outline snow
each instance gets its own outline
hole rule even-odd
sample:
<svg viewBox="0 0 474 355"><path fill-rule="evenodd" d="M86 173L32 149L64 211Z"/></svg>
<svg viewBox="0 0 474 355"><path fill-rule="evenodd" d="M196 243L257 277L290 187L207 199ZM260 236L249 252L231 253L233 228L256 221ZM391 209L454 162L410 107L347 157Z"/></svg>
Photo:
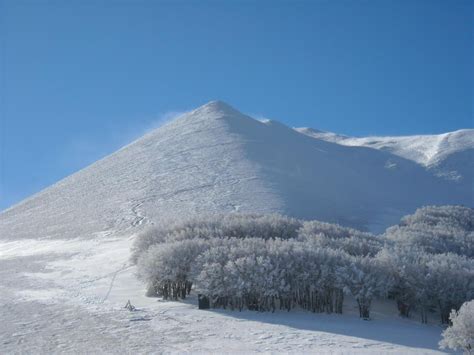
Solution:
<svg viewBox="0 0 474 355"><path fill-rule="evenodd" d="M397 155L416 162L425 166L430 166L461 150L474 149L474 129L466 129L438 135L423 135L392 137L378 137L350 138L344 139L341 143L351 146L365 146L388 151Z"/></svg>
<svg viewBox="0 0 474 355"><path fill-rule="evenodd" d="M465 129L438 135L389 136L350 137L329 132L325 132L310 128L305 127L303 128L296 128L297 131L312 137L337 143L349 146L360 146L373 148L388 151L396 155L416 162L425 166L431 165L459 151L474 148L474 129Z"/></svg>
<svg viewBox="0 0 474 355"><path fill-rule="evenodd" d="M401 216L410 213L423 204L472 204L472 182L440 178L418 162L388 151L340 144L306 136L276 121L261 122L244 115L222 102L216 101L189 112L99 161L0 213L0 353L105 352L316 352L435 353L442 329L434 325L424 326L415 321L398 319L382 308L371 322L362 321L348 308L345 316L312 314L304 312L266 314L251 312L197 311L194 298L184 303L164 302L144 296L144 286L134 278L134 268L129 262L129 249L135 234L151 223L159 223L167 219L200 214L235 212L281 213L301 218L316 219L377 231L397 222ZM473 164L468 155L455 148L444 160L451 171L464 172ZM467 146L471 141L469 132L448 137L443 144ZM130 312L122 308L129 299L140 311ZM444 156L445 148L439 144L437 157Z"/></svg>
<svg viewBox="0 0 474 355"><path fill-rule="evenodd" d="M55 238L93 238L97 233L114 231L128 236L132 230L143 228L146 224L181 215L234 212L281 213L296 217L334 222L363 229L373 229L377 232L398 221L400 217L425 204L456 204L473 205L472 185L438 178L418 164L388 152L362 147L350 147L305 136L276 121L260 122L242 114L222 102L215 101L196 109L153 131L127 146L12 207L0 213L0 239Z"/></svg>
<svg viewBox="0 0 474 355"><path fill-rule="evenodd" d="M362 137L358 138L354 137L350 137L329 132L325 132L310 128L296 128L297 131L311 137L347 146L360 147L366 147L389 152L395 155L415 162L425 167L437 169L439 173L444 173L443 176L453 177L460 176L457 170L462 171L471 178L468 182L472 182L472 175L474 156L474 129L464 129L437 135L389 136L382 137L378 136ZM456 161L454 165L447 162L454 159L463 153L466 155L464 161ZM447 169L449 168L456 171L457 174L453 176L452 172Z"/></svg>
<svg viewBox="0 0 474 355"><path fill-rule="evenodd" d="M134 278L134 268L128 263L129 249L132 239L108 236L98 240L56 240L52 243L36 240L1 243L0 247L3 252L0 258L1 296L0 321L0 349L2 353L23 352L31 353L84 352L111 353L123 352L150 353L198 352L227 353L286 352L309 353L408 353L425 354L440 353L437 346L442 328L435 325L422 325L415 320L395 318L395 305L381 302L374 306L372 321L364 321L358 317L355 304L348 302L342 315L313 314L305 311L265 313L248 311L198 310L195 294L184 302L164 302L159 299L144 297L144 286ZM132 313L123 308L129 299L138 310Z"/></svg>

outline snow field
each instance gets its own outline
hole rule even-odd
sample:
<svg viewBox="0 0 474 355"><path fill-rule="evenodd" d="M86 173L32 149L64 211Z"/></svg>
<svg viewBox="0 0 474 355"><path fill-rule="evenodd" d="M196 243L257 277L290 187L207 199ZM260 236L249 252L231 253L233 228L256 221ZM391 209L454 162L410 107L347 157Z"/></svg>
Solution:
<svg viewBox="0 0 474 355"><path fill-rule="evenodd" d="M0 350L4 353L57 353L64 352L85 353L173 353L177 352L210 353L282 353L409 353L424 354L439 353L437 346L442 328L434 325L420 325L417 320L396 319L394 305L383 303L374 305L373 321L360 321L354 304L348 303L343 315L314 314L302 311L267 313L247 311L197 310L195 295L185 302L165 302L144 296L144 285L138 282L128 261L131 239L109 237L96 242L73 240L59 240L46 246L40 241L28 241L23 247L4 249L5 242L0 247L3 252L0 261L2 306L0 310ZM131 312L122 308L129 298L139 311Z"/></svg>

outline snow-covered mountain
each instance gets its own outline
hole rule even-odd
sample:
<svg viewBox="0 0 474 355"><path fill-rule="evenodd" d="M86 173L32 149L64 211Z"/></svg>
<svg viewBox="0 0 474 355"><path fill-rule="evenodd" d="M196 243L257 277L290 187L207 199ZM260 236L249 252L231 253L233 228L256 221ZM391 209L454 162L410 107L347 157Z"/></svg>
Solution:
<svg viewBox="0 0 474 355"><path fill-rule="evenodd" d="M442 160L447 168L463 173L462 179L445 179L427 166L393 151L341 144L326 137L310 137L275 121L260 122L242 114L222 102L211 102L168 123L116 152L12 207L0 214L0 353L125 353L181 352L215 353L297 352L306 353L436 353L441 330L438 325L421 325L414 320L398 319L396 307L381 300L373 304L374 322L359 320L357 305L349 300L342 315L333 315L279 311L272 313L222 310L198 311L196 294L187 302L165 302L144 296L144 286L135 277L136 267L130 263L130 248L136 234L148 224L172 217L186 217L195 213L232 212L278 212L294 216L332 221L378 231L423 204L454 203L473 205L472 178L467 175L472 158L465 152L472 148L449 151ZM469 146L473 142L467 137L463 143L457 135L449 139L451 145ZM123 308L129 299L138 308L134 313Z"/></svg>
<svg viewBox="0 0 474 355"><path fill-rule="evenodd" d="M398 221L400 217L425 204L473 204L472 183L472 130L465 130L434 137L372 138L355 139L346 137L331 139L325 134L307 130L295 130L275 121L261 122L244 115L223 102L214 101L186 114L155 130L107 157L70 176L0 214L0 238L12 239L38 237L43 238L88 237L110 230L126 233L150 222L198 213L229 212L276 212L298 217L324 220L377 231ZM427 168L435 166L462 174L462 178L452 180L438 177Z"/></svg>

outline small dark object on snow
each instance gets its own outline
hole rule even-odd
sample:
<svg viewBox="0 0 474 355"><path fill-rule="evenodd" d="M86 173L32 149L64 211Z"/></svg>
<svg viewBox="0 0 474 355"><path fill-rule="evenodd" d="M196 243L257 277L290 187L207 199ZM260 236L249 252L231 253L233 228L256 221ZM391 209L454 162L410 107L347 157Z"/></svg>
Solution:
<svg viewBox="0 0 474 355"><path fill-rule="evenodd" d="M124 308L128 309L130 311L135 311L136 309L136 307L131 304L130 300L128 300L128 301Z"/></svg>
<svg viewBox="0 0 474 355"><path fill-rule="evenodd" d="M204 295L200 294L198 294L198 305L199 309L209 309L210 307L210 302L208 297Z"/></svg>

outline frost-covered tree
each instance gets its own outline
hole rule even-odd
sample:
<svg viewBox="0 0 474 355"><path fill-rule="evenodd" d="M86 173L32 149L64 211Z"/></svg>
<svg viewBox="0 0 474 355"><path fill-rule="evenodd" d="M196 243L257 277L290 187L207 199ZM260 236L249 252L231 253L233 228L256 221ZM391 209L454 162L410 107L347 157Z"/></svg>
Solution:
<svg viewBox="0 0 474 355"><path fill-rule="evenodd" d="M435 276L429 263L433 256L418 248L409 248L405 246L400 247L399 246L386 248L377 255L377 259L385 265L385 270L392 278L392 282L389 289L389 294L395 299L400 315L408 317L412 309L417 309L420 314L422 323L427 323L430 311L434 310L436 306Z"/></svg>
<svg viewBox="0 0 474 355"><path fill-rule="evenodd" d="M276 298L281 295L279 288L284 282L280 273L279 261L273 257L275 249L270 246L278 241L250 238L244 239L230 238L221 242L221 246L209 250L201 255L197 261L196 266L199 272L197 278L197 287L199 291L208 295L211 299L213 306L229 306L241 309L245 306L250 309L269 310L274 310Z"/></svg>
<svg viewBox="0 0 474 355"><path fill-rule="evenodd" d="M430 275L431 282L430 287L434 295L434 299L440 314L442 323L445 324L449 323L449 316L452 309L458 309L467 300L474 298L474 259L470 259L452 253L432 255L427 261L427 265Z"/></svg>
<svg viewBox="0 0 474 355"><path fill-rule="evenodd" d="M358 302L361 318L369 318L372 299L388 295L395 299L401 315L408 316L413 308L419 311L423 322L427 322L428 312L438 309L443 323L448 321L449 312L474 296L474 261L469 255L471 226L470 209L448 206L441 208L429 207L417 211L414 215L405 217L401 225L387 231L384 238L336 225L314 221L304 222L279 215L246 215L234 214L223 216L197 217L181 222L177 221L159 225L145 231L137 237L132 249L132 259L137 265L137 274L148 286L148 294L175 299L186 297L193 285L198 292L208 296L213 307L247 308L262 311L274 311L278 308L290 310L296 306L313 312L342 313L344 293L352 295Z"/></svg>
<svg viewBox="0 0 474 355"><path fill-rule="evenodd" d="M131 250L131 255L130 259L135 265L138 261L138 258L143 254L153 245L164 243L166 242L167 229L153 225L147 228L136 236L132 245Z"/></svg>
<svg viewBox="0 0 474 355"><path fill-rule="evenodd" d="M459 229L469 231L474 231L474 209L465 206L449 205L443 206L427 206L417 209L414 214L406 216L402 219L402 225L406 225L425 224L433 226L439 225L448 226L455 229Z"/></svg>
<svg viewBox="0 0 474 355"><path fill-rule="evenodd" d="M430 311L438 309L442 323L447 323L449 319L449 313L452 308L458 309L463 302L474 297L474 260L453 253L437 254L431 254L417 248L397 247L389 247L380 252L377 257L385 266L387 271L393 278L393 282L389 291L396 301L400 314L408 317L411 310L415 308L419 311L423 323L427 323L427 318Z"/></svg>
<svg viewBox="0 0 474 355"><path fill-rule="evenodd" d="M351 294L357 301L359 309L360 317L366 319L370 319L370 310L372 301L375 297L379 297L385 295L392 281L389 275L385 271L382 263L377 259L369 257L352 257L350 262L345 268L341 270L340 276L346 292Z"/></svg>
<svg viewBox="0 0 474 355"><path fill-rule="evenodd" d="M214 307L227 306L268 311L273 311L278 307L290 310L296 305L314 312L333 312L342 313L343 291L337 274L344 265L344 260L348 258L347 254L332 250L319 248L307 242L301 242L294 240L266 240L255 238L239 239L231 238L221 241L222 245L218 248L212 248L205 252L197 259L196 267L200 274L196 277L197 290L210 296Z"/></svg>
<svg viewBox="0 0 474 355"><path fill-rule="evenodd" d="M140 254L144 252L153 245L162 243L193 239L234 238L288 239L296 238L298 229L302 226L301 220L275 214L266 215L248 214L229 214L225 215L219 215L192 217L184 220L172 220L164 221L149 228L138 235L133 243L131 257L132 262L136 263Z"/></svg>
<svg viewBox="0 0 474 355"><path fill-rule="evenodd" d="M386 239L395 243L400 246L413 247L421 248L427 252L434 254L448 253L449 252L470 257L474 257L474 209L460 206L428 206L419 209L412 215L405 216L399 225L388 228L384 235Z"/></svg>
<svg viewBox="0 0 474 355"><path fill-rule="evenodd" d="M413 250L394 247L390 247L388 248L384 248L377 256L378 260L385 265L385 269L390 276L392 281L389 291L390 296L393 297L396 302L399 314L404 317L409 317L411 312L416 306L416 296L415 289L417 285L410 283L410 275L416 275L418 271L417 255Z"/></svg>
<svg viewBox="0 0 474 355"><path fill-rule="evenodd" d="M210 242L203 240L186 240L172 243L158 244L151 247L142 255L138 258L137 271L138 278L147 283L148 287L147 295L161 295L165 299L171 298L176 299L181 298L185 298L190 291L192 286L192 281L190 278L191 268L197 257L210 247Z"/></svg>
<svg viewBox="0 0 474 355"><path fill-rule="evenodd" d="M320 247L338 250L342 250L351 255L356 256L374 256L380 251L383 246L383 241L372 234L363 232L350 228L343 227L338 225L316 221L303 222L303 225L299 231L299 239L302 240L311 241Z"/></svg>
<svg viewBox="0 0 474 355"><path fill-rule="evenodd" d="M440 342L441 348L462 349L465 353L470 354L474 351L474 300L464 303L458 311L452 310L450 314L450 320L452 324L442 334L443 338Z"/></svg>
<svg viewBox="0 0 474 355"><path fill-rule="evenodd" d="M231 281L227 276L227 273L225 267L228 261L229 251L229 246L222 246L218 247L212 248L202 254L198 259L197 267L195 268L196 278L196 282L198 286L198 291L210 297L213 305L220 303L220 301L226 299L231 296L236 292Z"/></svg>

